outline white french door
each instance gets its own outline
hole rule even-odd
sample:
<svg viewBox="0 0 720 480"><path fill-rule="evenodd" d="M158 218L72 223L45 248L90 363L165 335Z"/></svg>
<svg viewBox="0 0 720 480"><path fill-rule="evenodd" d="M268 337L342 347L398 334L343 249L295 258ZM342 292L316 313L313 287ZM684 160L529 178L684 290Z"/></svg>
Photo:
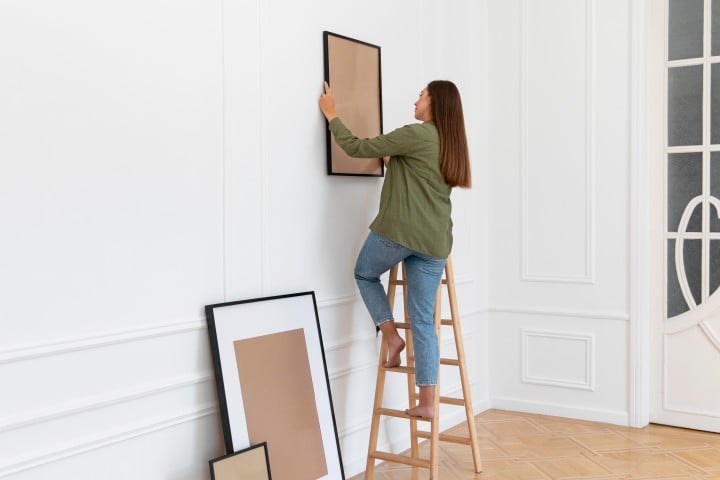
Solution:
<svg viewBox="0 0 720 480"><path fill-rule="evenodd" d="M653 40L657 46L655 58L650 59L648 86L652 98L664 107L655 111L649 138L656 144L650 150L656 194L654 203L654 260L658 266L653 297L652 316L653 385L651 403L651 422L720 432L720 281L720 0L662 0L650 2Z"/></svg>

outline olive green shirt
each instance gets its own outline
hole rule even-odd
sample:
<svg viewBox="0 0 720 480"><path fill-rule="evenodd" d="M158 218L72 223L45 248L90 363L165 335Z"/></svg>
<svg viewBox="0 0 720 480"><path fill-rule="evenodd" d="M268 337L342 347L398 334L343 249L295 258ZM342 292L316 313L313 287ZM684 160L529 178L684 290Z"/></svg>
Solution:
<svg viewBox="0 0 720 480"><path fill-rule="evenodd" d="M447 258L452 248L451 187L446 184L439 166L439 136L433 121L408 125L371 139L361 139L353 135L337 116L328 125L339 146L351 157L368 158L391 156L382 189L378 214L370 226L371 230L407 248L438 258Z"/></svg>

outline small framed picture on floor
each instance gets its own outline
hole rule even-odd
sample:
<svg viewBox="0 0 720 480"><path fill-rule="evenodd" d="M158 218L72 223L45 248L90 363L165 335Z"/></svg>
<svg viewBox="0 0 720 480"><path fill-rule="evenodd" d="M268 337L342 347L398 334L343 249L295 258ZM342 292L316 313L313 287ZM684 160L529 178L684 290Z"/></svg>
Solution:
<svg viewBox="0 0 720 480"><path fill-rule="evenodd" d="M239 451L210 460L210 464L211 480L271 480L268 452L266 442L261 443Z"/></svg>

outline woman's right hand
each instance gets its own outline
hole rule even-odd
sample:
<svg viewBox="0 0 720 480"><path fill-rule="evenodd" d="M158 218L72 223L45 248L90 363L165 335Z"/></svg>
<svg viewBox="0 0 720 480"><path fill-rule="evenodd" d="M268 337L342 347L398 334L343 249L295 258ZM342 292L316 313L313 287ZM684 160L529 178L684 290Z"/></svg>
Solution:
<svg viewBox="0 0 720 480"><path fill-rule="evenodd" d="M335 109L335 98L333 93L330 87L327 82L324 82L324 92L321 96L319 100L319 105L321 110L323 114L327 120L329 122L337 116Z"/></svg>

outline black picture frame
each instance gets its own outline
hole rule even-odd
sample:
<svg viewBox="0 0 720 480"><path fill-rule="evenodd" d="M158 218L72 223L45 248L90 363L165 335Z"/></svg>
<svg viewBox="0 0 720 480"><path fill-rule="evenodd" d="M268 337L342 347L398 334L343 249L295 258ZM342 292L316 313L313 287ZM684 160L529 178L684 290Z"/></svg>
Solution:
<svg viewBox="0 0 720 480"><path fill-rule="evenodd" d="M268 451L267 446L267 442L262 442L244 449L212 459L209 462L211 480L237 480L237 474L240 473L243 480L272 480ZM262 449L263 462L255 450Z"/></svg>
<svg viewBox="0 0 720 480"><path fill-rule="evenodd" d="M205 306L225 446L228 454L257 443L267 442L274 473L277 480L293 479L301 468L304 478L345 478L315 295L310 291L220 303Z"/></svg>
<svg viewBox="0 0 720 480"><path fill-rule="evenodd" d="M328 31L323 31L324 62L324 80L331 86L336 97L336 112L353 134L361 138L371 138L383 133L381 57L381 48L376 45ZM332 175L384 177L385 166L382 158L366 159L349 157L336 143L332 134L328 129L326 138L327 174Z"/></svg>

